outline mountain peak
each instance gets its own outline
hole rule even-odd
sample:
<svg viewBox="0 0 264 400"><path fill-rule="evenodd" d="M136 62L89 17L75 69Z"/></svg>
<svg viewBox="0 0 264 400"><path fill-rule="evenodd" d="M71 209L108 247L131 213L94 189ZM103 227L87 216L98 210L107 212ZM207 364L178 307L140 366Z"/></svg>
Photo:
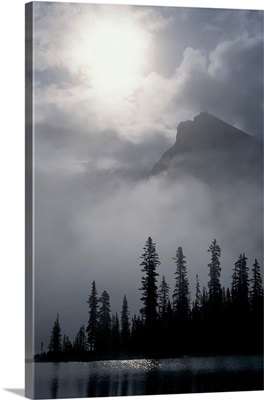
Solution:
<svg viewBox="0 0 264 400"><path fill-rule="evenodd" d="M221 173L221 169L226 171L226 166L229 165L229 169L237 170L237 176L243 168L247 168L251 170L253 166L257 170L261 169L262 161L262 149L257 140L247 134L206 111L205 111L194 117L193 121L189 120L180 123L177 128L176 143L168 151L164 153L160 160L152 169L152 175L156 175L163 171L170 171L171 175L180 174L180 171L196 176L199 170L202 177L208 174L208 169L212 171L217 169L217 174ZM223 175L224 179L226 175Z"/></svg>
<svg viewBox="0 0 264 400"><path fill-rule="evenodd" d="M193 121L187 120L189 121L181 122L178 126L176 144L180 152L190 151L205 150L210 148L217 149L230 146L247 141L251 141L251 137L244 132L225 122L206 111L205 111L194 117Z"/></svg>

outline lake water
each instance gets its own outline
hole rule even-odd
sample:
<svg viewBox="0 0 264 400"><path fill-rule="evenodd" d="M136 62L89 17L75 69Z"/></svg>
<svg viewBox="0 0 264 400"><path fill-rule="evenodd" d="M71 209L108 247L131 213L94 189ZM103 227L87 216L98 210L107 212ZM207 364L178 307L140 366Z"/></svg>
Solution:
<svg viewBox="0 0 264 400"><path fill-rule="evenodd" d="M224 357L196 357L173 359L164 359L152 360L148 359L134 360L122 360L89 362L47 363L35 363L35 398L101 397L114 396L189 393L227 391L263 390L263 358L259 356L226 356Z"/></svg>

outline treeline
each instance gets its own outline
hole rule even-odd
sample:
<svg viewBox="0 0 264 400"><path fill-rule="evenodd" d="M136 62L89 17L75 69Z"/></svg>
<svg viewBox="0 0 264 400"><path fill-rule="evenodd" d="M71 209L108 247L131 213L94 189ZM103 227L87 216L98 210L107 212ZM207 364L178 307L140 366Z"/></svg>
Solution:
<svg viewBox="0 0 264 400"><path fill-rule="evenodd" d="M221 249L215 238L208 250L211 257L208 265L209 277L208 286L201 289L198 275L196 275L196 294L192 303L189 287L186 258L181 247L177 249L174 259L176 266L172 298L170 298L170 287L163 275L159 286L157 278L159 275L157 271L160 263L156 245L150 236L144 247L144 251L141 257L141 265L143 274L140 288L142 305L138 315L134 315L131 320L126 295L124 296L120 316L116 313L111 315L110 299L109 294L104 290L99 298L95 281L93 281L90 295L87 302L89 307L87 324L81 326L72 343L67 335L62 335L58 314L51 331L49 344L47 353L43 352L43 344L41 354L36 355L35 359L40 361L57 360L87 360L116 358L150 357L176 357L188 355L253 354L263 352L263 290L260 266L256 258L252 267L250 278L245 253L240 254L232 269L231 286L226 288L221 285L221 269L220 265Z"/></svg>

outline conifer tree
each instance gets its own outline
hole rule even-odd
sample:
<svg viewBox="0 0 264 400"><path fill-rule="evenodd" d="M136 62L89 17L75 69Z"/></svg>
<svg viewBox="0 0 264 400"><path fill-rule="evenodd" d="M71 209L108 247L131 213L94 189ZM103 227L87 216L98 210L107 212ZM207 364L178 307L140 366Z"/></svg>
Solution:
<svg viewBox="0 0 264 400"><path fill-rule="evenodd" d="M156 271L157 267L160 263L158 254L156 251L156 244L153 242L151 237L149 237L144 247L144 252L140 258L144 260L139 264L143 267L141 271L145 273L145 276L142 277L142 287L139 289L142 290L142 295L141 299L143 302L143 307L141 311L146 327L152 328L156 325L157 317L158 296L157 279L158 274Z"/></svg>
<svg viewBox="0 0 264 400"><path fill-rule="evenodd" d="M175 288L173 294L173 309L176 316L181 320L187 320L189 316L190 310L190 301L189 284L187 275L187 271L185 257L183 253L182 247L178 247L176 252L176 256L172 258L174 259L176 264L175 281Z"/></svg>
<svg viewBox="0 0 264 400"><path fill-rule="evenodd" d="M163 275L161 283L159 287L158 294L158 299L159 311L161 319L164 319L167 309L167 307L169 300L169 285L166 281L164 275Z"/></svg>
<svg viewBox="0 0 264 400"><path fill-rule="evenodd" d="M263 291L262 280L260 270L260 266L256 258L255 261L252 267L252 277L250 280L251 285L250 292L250 299L251 309L255 317L259 316L263 318Z"/></svg>
<svg viewBox="0 0 264 400"><path fill-rule="evenodd" d="M126 295L124 295L122 307L121 316L121 342L122 346L127 347L129 343L130 335L130 326L129 317L128 304L127 300Z"/></svg>
<svg viewBox="0 0 264 400"><path fill-rule="evenodd" d="M62 351L67 353L68 351L69 353L72 349L72 345L70 341L68 336L64 334L63 338Z"/></svg>
<svg viewBox="0 0 264 400"><path fill-rule="evenodd" d="M210 278L208 283L209 295L209 304L215 306L221 304L221 286L220 282L221 270L220 265L221 249L220 247L217 243L216 239L214 239L207 252L211 252L211 261L208 265L209 269L209 276Z"/></svg>
<svg viewBox="0 0 264 400"><path fill-rule="evenodd" d="M87 302L89 305L89 309L90 309L89 313L89 317L88 326L86 330L88 333L88 340L89 348L92 352L95 348L95 344L97 332L98 322L98 303L99 303L97 290L96 289L96 284L93 280L91 294Z"/></svg>
<svg viewBox="0 0 264 400"><path fill-rule="evenodd" d="M82 352L86 351L86 347L87 343L85 333L85 329L84 325L82 325L79 330L75 338L74 342L73 347L76 352Z"/></svg>
<svg viewBox="0 0 264 400"><path fill-rule="evenodd" d="M201 292L199 279L197 273L196 275L196 289L195 300L193 306L193 319L196 320L200 320L202 316L202 296Z"/></svg>
<svg viewBox="0 0 264 400"><path fill-rule="evenodd" d="M247 258L244 253L240 254L238 259L234 265L233 273L232 278L232 300L236 307L240 308L243 313L248 309L249 301L249 282L247 262Z"/></svg>
<svg viewBox="0 0 264 400"><path fill-rule="evenodd" d="M110 298L109 294L105 291L104 290L99 300L100 306L99 311L98 330L97 339L98 343L96 343L97 347L100 352L106 352L106 354L109 350L110 341L111 333L111 317L110 302Z"/></svg>
<svg viewBox="0 0 264 400"><path fill-rule="evenodd" d="M61 329L59 319L59 314L57 314L57 317L55 321L54 320L54 324L50 334L50 340L48 348L51 353L58 354L61 350Z"/></svg>

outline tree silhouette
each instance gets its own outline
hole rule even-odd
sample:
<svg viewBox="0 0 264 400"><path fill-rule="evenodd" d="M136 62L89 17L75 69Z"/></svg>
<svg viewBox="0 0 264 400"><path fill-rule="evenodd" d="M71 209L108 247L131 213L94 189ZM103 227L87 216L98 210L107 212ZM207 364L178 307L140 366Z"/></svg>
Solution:
<svg viewBox="0 0 264 400"><path fill-rule="evenodd" d="M239 258L234 265L234 272L232 276L232 299L237 308L244 312L248 309L249 301L249 282L247 262L247 258L244 253L239 255Z"/></svg>
<svg viewBox="0 0 264 400"><path fill-rule="evenodd" d="M131 333L127 298L125 294L123 299L120 324L117 312L111 315L109 294L104 290L99 300L94 280L88 301L89 307L89 317L87 330L82 324L72 344L68 336L64 334L62 338L58 313L50 334L50 339L48 347L48 353L43 352L43 342L41 346L41 353L35 355L35 361L89 361L97 359L152 357L158 358L191 355L240 354L263 354L263 291L261 269L257 259L253 262L251 279L249 279L249 270L245 253L241 253L234 265L231 278L231 287L221 287L220 280L221 269L220 264L221 250L215 238L207 251L211 253L211 261L208 265L209 269L209 278L208 287L201 288L199 279L196 273L196 287L195 296L190 311L190 294L187 274L186 259L182 247L178 247L174 260L176 265L175 278L175 286L171 303L169 297L169 286L163 274L159 287L157 283L157 268L160 264L159 257L151 237L149 237L143 249L141 266L144 273L141 286L143 307L140 311L140 315L133 315L131 327Z"/></svg>
<svg viewBox="0 0 264 400"><path fill-rule="evenodd" d="M256 258L255 261L252 267L252 277L250 280L251 285L250 294L250 302L252 311L254 316L259 316L263 315L263 291L262 280L260 270L260 266Z"/></svg>
<svg viewBox="0 0 264 400"><path fill-rule="evenodd" d="M98 303L99 303L97 290L96 289L96 284L93 280L91 294L87 302L89 305L90 310L89 313L89 318L88 325L86 330L88 333L88 342L90 350L93 351L95 347L96 335L97 335L98 319Z"/></svg>
<svg viewBox="0 0 264 400"><path fill-rule="evenodd" d="M209 270L209 275L210 279L208 283L209 295L209 301L211 305L219 305L220 302L221 304L221 286L220 282L221 270L220 265L221 249L219 245L217 243L216 239L214 239L207 252L211 252L211 263L208 264Z"/></svg>
<svg viewBox="0 0 264 400"><path fill-rule="evenodd" d="M128 304L127 300L126 295L124 295L122 307L121 316L121 344L123 348L123 349L127 349L128 345L129 345L130 335L130 326L129 317Z"/></svg>
<svg viewBox="0 0 264 400"><path fill-rule="evenodd" d="M64 334L63 338L62 351L66 353L71 351L72 349L72 345L68 336Z"/></svg>
<svg viewBox="0 0 264 400"><path fill-rule="evenodd" d="M50 334L50 341L48 347L49 351L55 354L58 354L61 350L61 329L59 319L59 314L57 314L57 317L55 321L54 320L54 324Z"/></svg>
<svg viewBox="0 0 264 400"><path fill-rule="evenodd" d="M156 251L156 244L153 242L151 237L149 237L144 247L144 252L141 257L143 260L140 265L144 268L140 270L146 274L142 278L142 287L139 289L142 290L142 295L141 299L143 302L143 307L141 311L145 324L149 328L155 327L157 319L158 294L157 279L158 274L156 271L157 267L160 263L158 254Z"/></svg>
<svg viewBox="0 0 264 400"><path fill-rule="evenodd" d="M173 259L176 263L175 280L175 286L173 294L173 308L175 320L174 328L174 332L175 340L173 346L175 352L181 354L186 353L187 349L187 345L189 338L190 306L190 301L189 284L187 275L187 271L185 258L182 247L179 246Z"/></svg>
<svg viewBox="0 0 264 400"><path fill-rule="evenodd" d="M183 253L182 247L178 247L175 258L173 256L173 261L174 259L176 264L175 281L175 288L173 294L173 306L174 312L178 319L182 321L187 320L189 316L190 310L190 301L189 284L187 275L187 271L185 257Z"/></svg>
<svg viewBox="0 0 264 400"><path fill-rule="evenodd" d="M109 294L105 291L104 290L99 300L100 305L99 312L98 328L97 339L98 343L96 343L96 346L98 351L104 353L102 352L108 353L109 349L111 333L111 317L110 302L110 298Z"/></svg>
<svg viewBox="0 0 264 400"><path fill-rule="evenodd" d="M198 320L200 321L202 317L202 296L201 292L199 279L197 273L196 276L196 289L195 300L193 306L192 315L194 320Z"/></svg>
<svg viewBox="0 0 264 400"><path fill-rule="evenodd" d="M166 281L164 275L163 275L161 283L159 287L158 293L158 297L159 311L161 320L164 320L166 314L168 302L169 302L169 286Z"/></svg>
<svg viewBox="0 0 264 400"><path fill-rule="evenodd" d="M79 330L75 338L73 346L74 350L79 353L84 353L82 352L86 351L87 346L87 342L85 334L85 329L84 325L82 325Z"/></svg>

